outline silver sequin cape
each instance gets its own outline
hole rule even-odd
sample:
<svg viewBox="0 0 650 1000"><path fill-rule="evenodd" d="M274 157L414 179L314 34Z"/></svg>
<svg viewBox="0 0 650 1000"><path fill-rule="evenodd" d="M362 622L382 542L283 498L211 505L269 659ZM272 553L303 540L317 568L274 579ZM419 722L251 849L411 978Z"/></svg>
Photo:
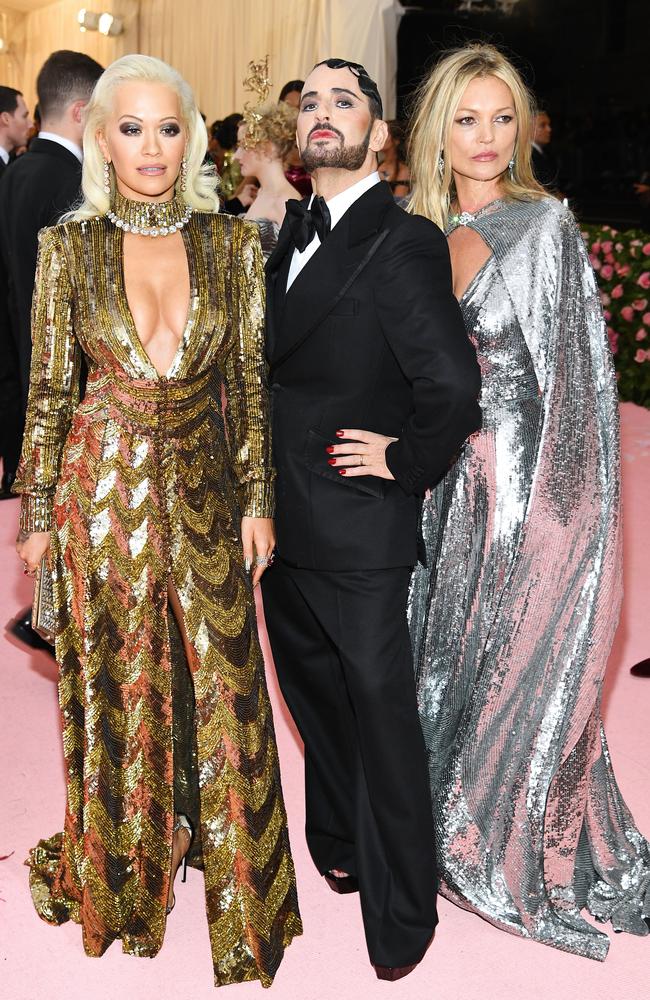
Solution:
<svg viewBox="0 0 650 1000"><path fill-rule="evenodd" d="M470 223L493 252L460 301L470 334L475 338L483 377L484 428L471 438L458 462L424 505L423 528L429 567L417 566L412 579L410 611L421 719L428 747L443 894L507 930L586 957L604 960L610 941L579 915L583 906L618 930L647 935L650 910L650 849L637 829L616 785L600 716L602 681L619 614L622 593L618 406L615 379L596 283L579 231L570 212L553 199L532 202L500 202Z"/></svg>

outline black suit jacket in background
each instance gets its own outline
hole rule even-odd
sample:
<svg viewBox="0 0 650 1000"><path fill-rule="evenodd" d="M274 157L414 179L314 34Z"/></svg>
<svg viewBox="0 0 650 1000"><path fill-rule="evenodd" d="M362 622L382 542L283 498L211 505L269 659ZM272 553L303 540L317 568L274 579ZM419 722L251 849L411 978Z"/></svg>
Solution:
<svg viewBox="0 0 650 1000"><path fill-rule="evenodd" d="M547 146L541 151L534 146L531 147L531 162L534 174L539 183L550 190L554 190L558 188L560 183L559 176L559 164L553 152Z"/></svg>
<svg viewBox="0 0 650 1000"><path fill-rule="evenodd" d="M286 292L286 282L294 248L286 219L275 250L267 264L267 339L272 399L274 458L277 471L276 531L279 556L296 566L324 570L379 569L416 563L419 498L442 477L467 436L480 427L480 376L475 351L466 333L458 304L453 296L449 256L445 237L432 222L406 213L395 204L390 188L383 181L369 189L349 209ZM359 428L398 438L387 450L387 463L396 481L367 476L346 478L328 464L327 444L340 442L335 433L340 428Z"/></svg>
<svg viewBox="0 0 650 1000"><path fill-rule="evenodd" d="M31 305L37 257L38 233L41 228L54 224L80 197L81 165L73 153L54 141L37 138L32 141L28 151L16 160L6 172L0 185L0 248L5 266L9 288L9 305L13 335L18 353L23 406L26 407L31 353Z"/></svg>

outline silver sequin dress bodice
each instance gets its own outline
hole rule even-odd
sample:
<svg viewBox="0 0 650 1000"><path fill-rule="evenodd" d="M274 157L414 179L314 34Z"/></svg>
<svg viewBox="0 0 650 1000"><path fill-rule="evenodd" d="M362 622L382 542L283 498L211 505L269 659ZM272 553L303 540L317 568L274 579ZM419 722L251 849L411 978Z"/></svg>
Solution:
<svg viewBox="0 0 650 1000"><path fill-rule="evenodd" d="M616 785L600 717L600 690L621 600L618 421L615 381L594 276L572 215L557 202L547 199L532 203L499 203L472 223L492 252L459 302L481 366L483 427L467 441L459 460L423 504L422 530L428 565L415 567L411 586L410 616L421 721L428 750L442 890L447 897L507 930L580 955L603 960L609 940L580 916L583 906L616 929L646 935L650 901L650 849L634 824Z"/></svg>
<svg viewBox="0 0 650 1000"><path fill-rule="evenodd" d="M481 368L482 388L480 402L485 423L495 416L494 411L499 409L506 403L539 398L539 387L532 358L527 346L507 291L500 279L494 257L490 256L468 286L460 301L466 328L475 344Z"/></svg>
<svg viewBox="0 0 650 1000"><path fill-rule="evenodd" d="M273 220L264 218L250 220L258 226L260 235L260 240L264 259L267 260L275 248L277 242L280 229L280 225Z"/></svg>

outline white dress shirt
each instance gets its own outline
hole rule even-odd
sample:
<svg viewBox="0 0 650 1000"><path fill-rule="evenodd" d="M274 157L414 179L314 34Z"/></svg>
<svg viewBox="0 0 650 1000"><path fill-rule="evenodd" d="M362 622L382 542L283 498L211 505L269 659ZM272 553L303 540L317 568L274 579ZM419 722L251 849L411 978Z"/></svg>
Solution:
<svg viewBox="0 0 650 1000"><path fill-rule="evenodd" d="M44 131L40 131L37 137L40 139L45 139L57 143L65 148L72 153L78 160L81 163L83 159L83 151L77 144L66 138L57 134Z"/></svg>
<svg viewBox="0 0 650 1000"><path fill-rule="evenodd" d="M10 155L0 144L0 157L6 165L9 165Z"/></svg>
<svg viewBox="0 0 650 1000"><path fill-rule="evenodd" d="M380 182L379 174L375 171L326 202L331 218L331 229L333 229L356 200L374 185ZM297 276L321 245L320 237L316 233L302 253L298 249L294 250L290 266L287 282L287 292ZM308 206L311 207L314 195L313 194Z"/></svg>

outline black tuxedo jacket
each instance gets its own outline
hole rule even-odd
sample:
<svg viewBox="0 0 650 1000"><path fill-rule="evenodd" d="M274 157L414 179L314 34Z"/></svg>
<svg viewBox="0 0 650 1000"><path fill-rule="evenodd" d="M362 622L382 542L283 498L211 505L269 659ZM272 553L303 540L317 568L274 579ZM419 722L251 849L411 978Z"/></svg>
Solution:
<svg viewBox="0 0 650 1000"><path fill-rule="evenodd" d="M559 182L559 168L557 160L552 151L547 148L541 151L534 146L531 147L531 161L535 177L543 186L552 189L558 186Z"/></svg>
<svg viewBox="0 0 650 1000"><path fill-rule="evenodd" d="M453 294L448 250L444 236L432 222L397 208L388 185L381 181L362 195L341 219L286 292L287 277L294 247L286 219L267 265L267 346L270 371L277 492L276 526L279 556L296 566L325 570L374 569L413 565L416 561L419 497L443 476L466 437L480 426L478 363ZM340 442L335 433L341 428L370 430L399 439L387 448L387 464L396 481L367 476L346 478L328 464L327 444Z"/></svg>
<svg viewBox="0 0 650 1000"><path fill-rule="evenodd" d="M31 307L37 255L38 232L42 228L56 223L62 214L76 202L80 195L81 165L73 153L52 140L36 138L32 142L28 151L16 160L6 172L0 185L0 248L4 261L9 283L9 301L13 335L17 344L23 393L26 403L31 353Z"/></svg>

